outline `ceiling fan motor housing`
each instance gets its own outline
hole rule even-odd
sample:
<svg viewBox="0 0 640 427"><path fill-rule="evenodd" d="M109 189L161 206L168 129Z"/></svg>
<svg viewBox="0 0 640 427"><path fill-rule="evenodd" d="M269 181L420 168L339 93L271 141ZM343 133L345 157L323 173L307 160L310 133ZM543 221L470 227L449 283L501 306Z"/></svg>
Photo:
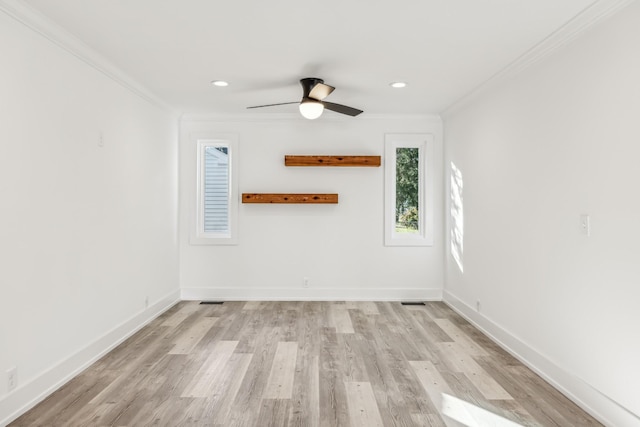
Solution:
<svg viewBox="0 0 640 427"><path fill-rule="evenodd" d="M325 80L318 78L304 78L300 80L300 83L303 89L303 100L305 99L309 99L310 97L309 96L312 89L318 84L323 84Z"/></svg>

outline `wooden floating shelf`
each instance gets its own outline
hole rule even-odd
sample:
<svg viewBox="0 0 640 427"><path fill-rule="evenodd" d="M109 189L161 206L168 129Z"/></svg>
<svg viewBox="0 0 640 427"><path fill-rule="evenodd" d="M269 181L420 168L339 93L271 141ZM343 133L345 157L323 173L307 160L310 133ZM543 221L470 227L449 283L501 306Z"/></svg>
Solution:
<svg viewBox="0 0 640 427"><path fill-rule="evenodd" d="M360 167L379 167L381 164L381 156L341 156L329 155L325 156L319 155L285 155L285 166L315 166Z"/></svg>
<svg viewBox="0 0 640 427"><path fill-rule="evenodd" d="M242 203L283 204L338 204L338 194L294 194L272 193L242 193Z"/></svg>

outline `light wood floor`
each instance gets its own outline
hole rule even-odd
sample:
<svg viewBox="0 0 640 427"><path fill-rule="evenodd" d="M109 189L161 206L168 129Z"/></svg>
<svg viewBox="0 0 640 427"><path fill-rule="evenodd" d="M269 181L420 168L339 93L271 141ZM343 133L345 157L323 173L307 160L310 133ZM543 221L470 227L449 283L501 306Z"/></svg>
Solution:
<svg viewBox="0 0 640 427"><path fill-rule="evenodd" d="M428 303L424 306L403 306L399 303L363 302L226 302L222 305L200 305L195 302L182 302L175 306L15 422L11 426L333 426L514 426L587 426L600 424L470 325L442 303Z"/></svg>

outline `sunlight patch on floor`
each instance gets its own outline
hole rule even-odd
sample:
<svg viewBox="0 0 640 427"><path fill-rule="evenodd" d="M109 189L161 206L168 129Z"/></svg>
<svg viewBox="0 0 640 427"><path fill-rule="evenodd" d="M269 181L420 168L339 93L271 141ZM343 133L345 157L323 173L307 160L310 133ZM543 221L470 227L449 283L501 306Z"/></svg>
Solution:
<svg viewBox="0 0 640 427"><path fill-rule="evenodd" d="M468 427L522 427L522 425L509 420L491 412L465 401L442 392L441 410L442 414Z"/></svg>

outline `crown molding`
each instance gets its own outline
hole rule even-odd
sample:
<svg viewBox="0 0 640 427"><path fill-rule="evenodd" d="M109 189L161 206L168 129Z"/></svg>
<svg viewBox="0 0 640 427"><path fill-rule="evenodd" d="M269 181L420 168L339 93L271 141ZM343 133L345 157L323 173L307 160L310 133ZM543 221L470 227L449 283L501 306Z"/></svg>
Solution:
<svg viewBox="0 0 640 427"><path fill-rule="evenodd" d="M633 0L597 0L571 19L540 42L520 56L501 70L490 77L470 92L456 101L444 110L440 115L444 118L461 108L500 82L527 69L565 46L594 26L635 1Z"/></svg>
<svg viewBox="0 0 640 427"><path fill-rule="evenodd" d="M20 0L0 0L0 11L42 36L54 44L66 51L141 98L163 109L175 114L175 109L170 106L121 70L74 35L66 30L38 11Z"/></svg>

